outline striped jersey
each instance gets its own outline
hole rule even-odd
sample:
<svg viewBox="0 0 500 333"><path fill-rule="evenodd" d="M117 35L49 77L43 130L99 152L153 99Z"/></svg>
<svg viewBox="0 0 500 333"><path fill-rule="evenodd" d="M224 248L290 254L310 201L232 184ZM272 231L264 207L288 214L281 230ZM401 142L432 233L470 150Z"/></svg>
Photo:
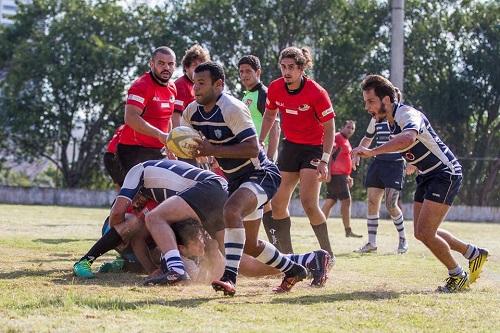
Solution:
<svg viewBox="0 0 500 333"><path fill-rule="evenodd" d="M365 134L365 137L372 139L374 139L376 148L386 143L390 140L391 130L389 124L387 120L377 122L376 118L371 118L371 119ZM387 161L395 161L402 162L403 158L400 153L387 153L375 156L376 159Z"/></svg>
<svg viewBox="0 0 500 333"><path fill-rule="evenodd" d="M188 105L182 115L181 125L191 127L201 133L210 143L218 145L232 145L244 142L257 136L255 127L252 120L248 107L241 101L223 92L219 97L213 109L209 112L205 111L203 106L199 104L195 101ZM230 181L236 179L256 170L264 168L272 163L267 158L262 148L261 148L257 157L248 159L228 158L216 158L218 163L225 175Z"/></svg>
<svg viewBox="0 0 500 333"><path fill-rule="evenodd" d="M227 181L222 177L217 175L210 171L195 167L185 162L174 160L151 160L138 164L129 170L126 176L122 187L118 195L132 200L139 191L157 202L161 202L174 195L191 187L202 181L212 179L217 180L225 190L227 187Z"/></svg>
<svg viewBox="0 0 500 333"><path fill-rule="evenodd" d="M406 130L413 130L417 131L417 137L415 142L407 148L400 151L407 162L417 167L420 174L426 175L441 172L445 172L454 175L461 175L462 171L461 166L452 152L441 140L432 128L430 123L423 113L409 106L402 104L398 104L394 106L393 115L395 122L394 127L390 129L394 135Z"/></svg>

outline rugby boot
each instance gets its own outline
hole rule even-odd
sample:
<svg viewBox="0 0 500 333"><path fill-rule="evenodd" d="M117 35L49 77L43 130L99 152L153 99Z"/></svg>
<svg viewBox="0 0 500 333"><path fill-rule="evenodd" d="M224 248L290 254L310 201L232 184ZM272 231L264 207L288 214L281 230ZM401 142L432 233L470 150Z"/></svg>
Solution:
<svg viewBox="0 0 500 333"><path fill-rule="evenodd" d="M445 280L446 282L444 286L439 286L437 289L438 292L445 293L453 293L457 292L462 291L468 288L469 284L469 275L467 272L463 272L463 274L455 276L451 276L449 277Z"/></svg>
<svg viewBox="0 0 500 333"><path fill-rule="evenodd" d="M177 272L172 269L170 269L165 272L159 275L147 278L144 282L144 285L167 285L171 286L181 284L187 284L190 280L189 275L185 272L181 274Z"/></svg>
<svg viewBox="0 0 500 333"><path fill-rule="evenodd" d="M96 277L95 276L91 269L91 264L92 264L89 260L85 259L82 259L74 264L73 268L73 272L75 276L88 279L92 278Z"/></svg>
<svg viewBox="0 0 500 333"><path fill-rule="evenodd" d="M399 243L397 251L398 254L403 254L407 252L409 248L408 245L406 238L399 238Z"/></svg>
<svg viewBox="0 0 500 333"><path fill-rule="evenodd" d="M473 283L478 279L489 254L488 250L483 248L478 248L479 252L479 254L476 258L469 261L469 284Z"/></svg>
<svg viewBox="0 0 500 333"><path fill-rule="evenodd" d="M323 250L313 251L315 255L313 260L307 265L307 269L311 272L312 278L310 285L313 287L323 287L326 282L328 278L328 272L330 265L331 257L327 251Z"/></svg>
<svg viewBox="0 0 500 333"><path fill-rule="evenodd" d="M305 267L296 263L294 267L287 272L286 272L284 277L280 285L272 289L276 293L282 293L289 292L293 287L296 283L301 281L307 277L307 271Z"/></svg>
<svg viewBox="0 0 500 333"><path fill-rule="evenodd" d="M216 280L211 283L212 287L216 292L221 291L224 293L224 296L234 296L236 291L234 282L224 276L219 280Z"/></svg>
<svg viewBox="0 0 500 333"><path fill-rule="evenodd" d="M376 253L377 251L377 247L368 242L363 246L360 248L356 250L354 250L354 252L359 253Z"/></svg>

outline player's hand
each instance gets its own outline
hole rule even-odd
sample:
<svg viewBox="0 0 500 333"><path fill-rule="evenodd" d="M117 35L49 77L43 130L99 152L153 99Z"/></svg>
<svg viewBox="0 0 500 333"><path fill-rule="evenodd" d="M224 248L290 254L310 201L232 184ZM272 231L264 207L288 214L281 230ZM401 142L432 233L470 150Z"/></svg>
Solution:
<svg viewBox="0 0 500 333"><path fill-rule="evenodd" d="M157 136L158 139L162 144L166 145L168 137L169 134L159 130Z"/></svg>
<svg viewBox="0 0 500 333"><path fill-rule="evenodd" d="M358 165L359 167L360 161L360 157L357 155L351 155L352 164L352 168L354 171L357 170Z"/></svg>
<svg viewBox="0 0 500 333"><path fill-rule="evenodd" d="M199 138L193 138L193 140L197 142L198 146L194 149L194 157L206 156L210 156L214 155L215 149L215 145L211 144L208 140Z"/></svg>
<svg viewBox="0 0 500 333"><path fill-rule="evenodd" d="M417 169L414 165L408 164L407 164L405 169L406 175L410 175L414 174L417 170Z"/></svg>
<svg viewBox="0 0 500 333"><path fill-rule="evenodd" d="M353 178L349 176L347 178L347 184L349 188L352 188L353 186Z"/></svg>
<svg viewBox="0 0 500 333"><path fill-rule="evenodd" d="M319 181L324 182L328 180L329 172L328 168L328 164L323 161L320 161L317 166L318 177Z"/></svg>
<svg viewBox="0 0 500 333"><path fill-rule="evenodd" d="M351 153L353 157L360 156L358 157L364 158L368 158L374 156L373 150L365 147L359 146L355 148L354 148ZM358 163L359 165L359 162Z"/></svg>

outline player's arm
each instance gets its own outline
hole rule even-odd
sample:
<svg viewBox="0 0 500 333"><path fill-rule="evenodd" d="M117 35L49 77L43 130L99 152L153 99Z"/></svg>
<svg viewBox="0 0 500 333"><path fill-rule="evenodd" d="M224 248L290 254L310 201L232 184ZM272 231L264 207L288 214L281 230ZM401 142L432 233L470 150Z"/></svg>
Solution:
<svg viewBox="0 0 500 333"><path fill-rule="evenodd" d="M129 206L132 204L131 200L125 197L119 196L115 199L115 201L111 209L109 223L110 223L110 227L114 227L119 224L125 221L125 215Z"/></svg>
<svg viewBox="0 0 500 333"><path fill-rule="evenodd" d="M375 156L380 154L396 152L403 150L411 145L416 141L418 132L414 129L408 129L395 136L386 143L378 147L371 149L361 146L356 148L352 150L353 155L359 156L365 158Z"/></svg>
<svg viewBox="0 0 500 333"><path fill-rule="evenodd" d="M263 143L270 132L275 122L277 114L278 114L278 109L271 110L267 108L266 109L263 115L263 119L261 127L261 130L259 138L259 143ZM278 136L278 141L279 139L279 134Z"/></svg>
<svg viewBox="0 0 500 333"><path fill-rule="evenodd" d="M267 151L267 155L269 159L273 160L274 157L278 148L280 135L281 131L280 122L281 121L275 120L269 134L269 139Z"/></svg>
<svg viewBox="0 0 500 333"><path fill-rule="evenodd" d="M134 130L142 134L157 138L160 142L165 143L168 136L168 134L153 126L143 119L141 116L144 110L135 105L127 104L125 107L125 113L124 120L126 124Z"/></svg>
<svg viewBox="0 0 500 333"><path fill-rule="evenodd" d="M173 128L180 126L181 119L182 115L180 111L174 110L173 114L171 119L172 127Z"/></svg>
<svg viewBox="0 0 500 333"><path fill-rule="evenodd" d="M334 145L335 125L334 118L332 118L322 123L324 129L323 148L323 152L322 157L319 164L318 163L317 170L319 175L320 181L327 181L329 174L328 165L331 157L331 153Z"/></svg>
<svg viewBox="0 0 500 333"><path fill-rule="evenodd" d="M254 136L241 143L230 145L216 145L211 143L207 140L196 138L193 139L197 141L198 145L196 157L201 156L212 156L220 158L242 158L240 159L257 158L260 148L256 136Z"/></svg>

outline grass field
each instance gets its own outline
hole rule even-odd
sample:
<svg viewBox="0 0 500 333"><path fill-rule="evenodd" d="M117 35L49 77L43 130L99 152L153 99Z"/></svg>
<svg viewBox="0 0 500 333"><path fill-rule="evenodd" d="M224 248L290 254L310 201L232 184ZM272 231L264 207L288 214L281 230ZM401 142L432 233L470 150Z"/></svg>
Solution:
<svg viewBox="0 0 500 333"><path fill-rule="evenodd" d="M434 290L446 276L446 271L422 244L412 238L412 223L406 224L410 240L410 252L403 256L396 256L397 236L394 226L388 221L382 221L379 230L379 254L355 255L352 250L362 244L363 240L344 237L340 221L334 218L329 221L330 234L338 259L325 288L313 289L304 282L297 285L291 293L284 295L274 295L270 290L281 281L278 277L256 279L240 278L236 297L226 298L214 293L209 286L195 285L180 287L141 287L142 277L127 273L98 275L97 279L85 281L75 279L71 273L72 263L83 255L99 236L102 221L108 210L57 207L0 205L3 214L0 218L0 332L317 332L360 331L375 332L451 332L462 331L489 332L500 331L500 261L497 255L500 251L500 224L454 223L448 222L444 225L458 236L489 248L491 255L481 278L466 292L450 295L436 294ZM292 229L294 243L297 251L307 251L316 248L316 240L305 219L295 217ZM353 220L353 231L366 233L365 221ZM466 260L457 256L465 266ZM111 259L111 254L101 260Z"/></svg>

